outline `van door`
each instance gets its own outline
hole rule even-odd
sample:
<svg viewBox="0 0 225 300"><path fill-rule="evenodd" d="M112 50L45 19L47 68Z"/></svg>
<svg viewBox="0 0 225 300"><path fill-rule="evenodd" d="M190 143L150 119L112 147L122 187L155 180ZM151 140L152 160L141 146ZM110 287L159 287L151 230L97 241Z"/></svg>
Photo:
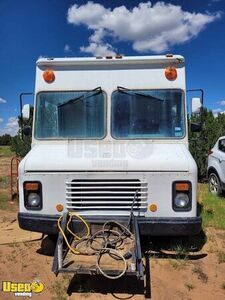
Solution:
<svg viewBox="0 0 225 300"><path fill-rule="evenodd" d="M220 151L218 152L219 156L219 161L221 166L222 176L224 177L220 179L224 182L225 182L225 137L224 139L220 139L218 144L218 148Z"/></svg>

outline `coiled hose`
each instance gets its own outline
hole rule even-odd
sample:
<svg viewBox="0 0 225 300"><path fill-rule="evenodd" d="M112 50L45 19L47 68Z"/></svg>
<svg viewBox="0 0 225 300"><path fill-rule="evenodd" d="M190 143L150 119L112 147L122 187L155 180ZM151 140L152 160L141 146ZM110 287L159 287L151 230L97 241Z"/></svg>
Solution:
<svg viewBox="0 0 225 300"><path fill-rule="evenodd" d="M129 229L125 226L118 222L114 221L108 221L103 224L102 229L98 231L92 235L90 233L90 228L88 224L79 214L70 211L69 215L69 219L67 223L66 227L68 231L74 238L76 242L76 247L81 241L86 241L94 251L92 254L82 253L75 248L71 246L66 236L61 227L62 215L58 220L58 227L67 245L71 252L75 254L92 255L94 254L97 255L96 262L96 266L100 273L104 276L109 279L117 279L123 276L127 269L127 263L125 257L117 250L119 242L120 246L127 237L133 241L133 235ZM107 254L117 260L122 260L124 265L122 272L115 276L111 276L107 274L102 269L100 265L101 259L104 254ZM81 221L85 225L86 229L86 235L82 237L79 236L72 231L69 226L71 222L73 217L75 217ZM96 249L92 245L94 241L97 242L97 238L103 238L103 244L100 249ZM115 230L106 228L107 225L113 225L119 228L122 232L120 233ZM110 235L114 235L116 237L113 239L109 239Z"/></svg>

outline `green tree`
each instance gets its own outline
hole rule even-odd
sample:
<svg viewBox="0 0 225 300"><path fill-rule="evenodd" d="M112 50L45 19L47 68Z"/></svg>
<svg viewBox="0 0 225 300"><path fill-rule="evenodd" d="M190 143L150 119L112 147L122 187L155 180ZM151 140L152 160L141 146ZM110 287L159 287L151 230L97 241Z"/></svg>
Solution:
<svg viewBox="0 0 225 300"><path fill-rule="evenodd" d="M22 121L20 115L18 118L18 123L20 128L18 134L14 137L12 139L11 146L11 150L15 152L17 156L23 157L29 152L31 148L32 134L31 135L32 131L33 115L33 109L31 109L31 112L29 120L23 120L23 127L28 126L30 126L31 130L29 135L27 135L27 136L23 134L23 139L22 137L22 133L21 129Z"/></svg>
<svg viewBox="0 0 225 300"><path fill-rule="evenodd" d="M0 136L0 145L4 146L8 146L11 145L12 139L12 137L8 134L3 134L5 135Z"/></svg>
<svg viewBox="0 0 225 300"><path fill-rule="evenodd" d="M217 139L221 136L225 134L225 115L220 115L215 118L212 112L204 108L202 116L203 127L201 132L197 133L191 131L189 136L190 140L190 150L197 164L198 168L198 174L200 179L206 178L207 168L207 162L208 154L209 150L213 147ZM190 118L190 122L200 122L200 117L193 116Z"/></svg>
<svg viewBox="0 0 225 300"><path fill-rule="evenodd" d="M217 118L218 126L219 130L218 132L219 136L221 136L225 135L225 114L219 114Z"/></svg>

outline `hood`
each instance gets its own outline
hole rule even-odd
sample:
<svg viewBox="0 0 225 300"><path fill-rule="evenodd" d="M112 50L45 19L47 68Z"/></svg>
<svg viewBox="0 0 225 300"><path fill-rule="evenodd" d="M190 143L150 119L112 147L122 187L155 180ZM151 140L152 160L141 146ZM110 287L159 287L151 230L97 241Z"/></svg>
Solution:
<svg viewBox="0 0 225 300"><path fill-rule="evenodd" d="M83 144L82 141L77 143L57 144L43 144L35 145L24 159L24 172L33 172L66 172L89 171L154 171L159 172L184 171L190 171L190 167L195 163L188 150L184 144L180 144L148 142L118 142L108 143L101 141L98 143L85 141Z"/></svg>

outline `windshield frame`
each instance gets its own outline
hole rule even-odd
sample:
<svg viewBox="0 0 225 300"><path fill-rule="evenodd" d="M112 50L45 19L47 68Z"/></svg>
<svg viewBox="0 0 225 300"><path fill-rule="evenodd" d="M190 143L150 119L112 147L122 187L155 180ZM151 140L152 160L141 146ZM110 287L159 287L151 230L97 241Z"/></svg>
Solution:
<svg viewBox="0 0 225 300"><path fill-rule="evenodd" d="M183 133L183 135L178 137L154 137L143 137L145 136L140 137L136 137L132 138L133 137L128 138L122 137L115 137L112 132L113 128L113 103L112 99L113 93L118 92L119 92L117 87L111 94L111 101L110 105L111 105L110 109L111 113L110 127L110 131L111 137L115 140L124 140L128 141L141 140L183 140L187 135L187 114L185 90L184 90L180 88L147 88L149 89L144 88L140 89L141 88L135 89L129 88L130 93L131 92L152 91L156 91L175 90L179 90L181 93L182 97L181 99L183 103L182 104L182 110L184 118L183 121L184 128Z"/></svg>
<svg viewBox="0 0 225 300"><path fill-rule="evenodd" d="M100 138L95 137L93 138L88 137L90 138L83 137L85 138L67 137L50 137L44 138L46 137L37 137L36 132L37 119L37 115L38 109L37 111L39 93L40 94L47 93L55 93L60 92L58 93L69 92L82 92L80 93L92 92L92 90L49 90L39 91L35 96L35 109L33 127L33 136L35 140L45 141L50 140L48 141L61 140L80 140L82 141L87 140L92 140L90 141L97 140L104 140L108 133L107 125L108 105L108 96L107 92L103 89L101 87L101 93L103 94L104 98L104 135Z"/></svg>

